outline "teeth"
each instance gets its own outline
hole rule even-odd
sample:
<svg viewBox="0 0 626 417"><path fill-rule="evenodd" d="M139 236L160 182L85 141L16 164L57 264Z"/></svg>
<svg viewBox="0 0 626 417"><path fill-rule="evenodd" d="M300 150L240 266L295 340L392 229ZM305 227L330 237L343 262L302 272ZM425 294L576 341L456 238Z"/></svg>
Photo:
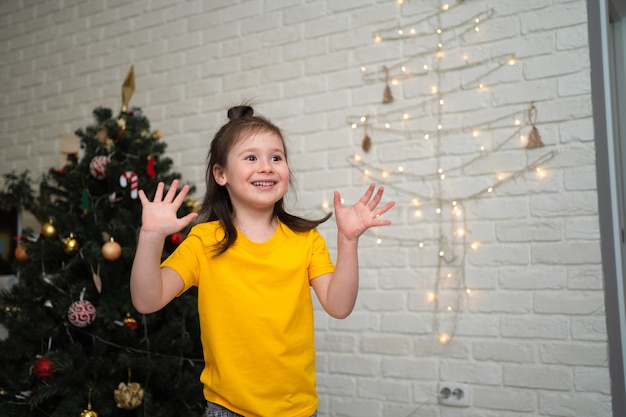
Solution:
<svg viewBox="0 0 626 417"><path fill-rule="evenodd" d="M271 186L275 183L271 182L255 182L254 185L257 186L265 187L267 186Z"/></svg>

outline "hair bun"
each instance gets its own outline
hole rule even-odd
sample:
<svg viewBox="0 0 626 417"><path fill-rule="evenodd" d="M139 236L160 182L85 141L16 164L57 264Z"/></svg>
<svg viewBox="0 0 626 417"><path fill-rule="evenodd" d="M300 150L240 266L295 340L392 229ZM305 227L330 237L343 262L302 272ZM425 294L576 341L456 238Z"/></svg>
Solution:
<svg viewBox="0 0 626 417"><path fill-rule="evenodd" d="M253 115L254 111L252 107L247 105L244 105L240 106L236 106L229 109L227 115L229 120L234 120L246 117L250 117Z"/></svg>

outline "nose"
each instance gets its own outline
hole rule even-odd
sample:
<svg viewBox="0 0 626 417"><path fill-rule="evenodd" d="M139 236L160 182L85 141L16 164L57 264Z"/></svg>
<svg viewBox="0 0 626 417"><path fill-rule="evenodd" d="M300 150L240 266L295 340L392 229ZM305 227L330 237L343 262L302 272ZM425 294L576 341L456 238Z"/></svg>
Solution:
<svg viewBox="0 0 626 417"><path fill-rule="evenodd" d="M264 173L271 172L273 171L273 167L270 161L264 159L260 159L259 162L258 171Z"/></svg>

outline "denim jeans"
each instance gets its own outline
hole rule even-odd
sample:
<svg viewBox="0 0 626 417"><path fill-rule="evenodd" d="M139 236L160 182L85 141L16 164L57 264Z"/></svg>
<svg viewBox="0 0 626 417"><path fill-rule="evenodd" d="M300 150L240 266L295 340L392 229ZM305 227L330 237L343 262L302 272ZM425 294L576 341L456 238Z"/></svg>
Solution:
<svg viewBox="0 0 626 417"><path fill-rule="evenodd" d="M226 408L214 403L208 402L205 413L205 417L245 417L241 415L231 411ZM317 417L317 411L311 416L312 417Z"/></svg>

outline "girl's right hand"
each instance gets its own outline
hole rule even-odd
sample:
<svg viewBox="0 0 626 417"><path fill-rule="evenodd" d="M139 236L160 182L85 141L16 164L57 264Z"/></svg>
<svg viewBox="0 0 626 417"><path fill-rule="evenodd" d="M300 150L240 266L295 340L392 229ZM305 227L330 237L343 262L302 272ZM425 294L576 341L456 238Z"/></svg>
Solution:
<svg viewBox="0 0 626 417"><path fill-rule="evenodd" d="M177 218L177 213L189 191L189 186L185 184L177 195L177 189L179 184L179 180L174 180L164 197L163 194L165 185L162 181L158 184L153 201L150 201L146 196L143 190L139 190L138 195L142 205L142 221L141 232L145 234L151 234L164 238L183 229L187 226L197 217L197 213L190 213L181 218Z"/></svg>

